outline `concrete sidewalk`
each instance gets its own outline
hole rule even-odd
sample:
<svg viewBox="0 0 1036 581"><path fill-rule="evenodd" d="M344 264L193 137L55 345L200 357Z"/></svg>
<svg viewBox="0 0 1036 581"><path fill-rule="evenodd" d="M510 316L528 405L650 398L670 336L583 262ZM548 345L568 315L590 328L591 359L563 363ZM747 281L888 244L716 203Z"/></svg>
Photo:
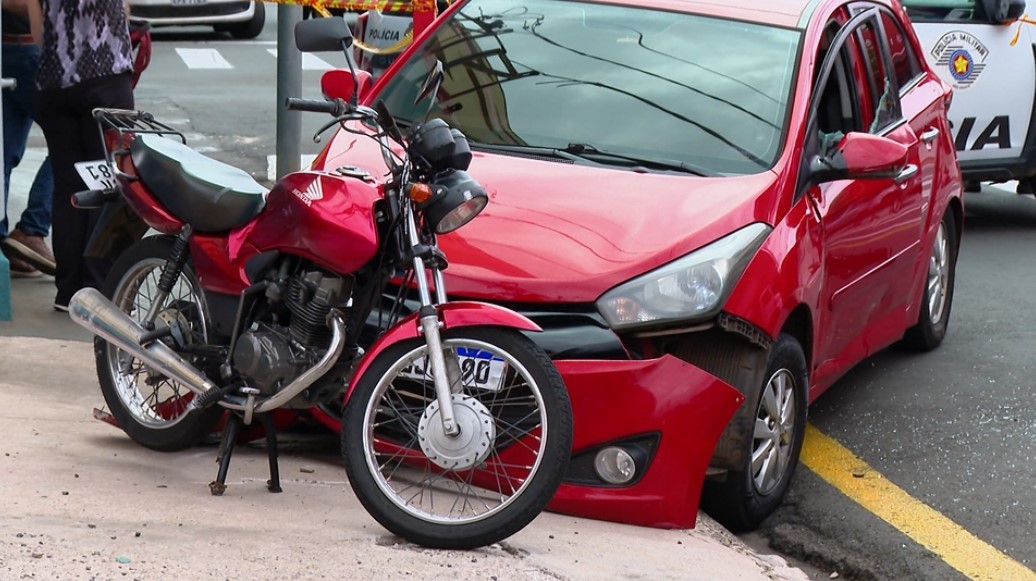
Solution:
<svg viewBox="0 0 1036 581"><path fill-rule="evenodd" d="M268 474L265 450L258 445L238 447L231 464L226 495L211 497L207 485L217 473L213 445L167 455L136 446L121 431L92 418L91 410L102 405L89 334L52 308L54 289L51 276L37 279L17 279L12 284L13 322L0 322L0 519L0 579L399 579L599 579L806 580L809 576L777 556L758 554L702 513L695 530L657 530L546 513L502 544L471 552L428 550L393 538L362 509L349 487L337 451L337 437L323 434L287 435L280 454L283 494L268 494L264 484ZM25 192L35 168L24 162L12 180L12 216L19 215Z"/></svg>

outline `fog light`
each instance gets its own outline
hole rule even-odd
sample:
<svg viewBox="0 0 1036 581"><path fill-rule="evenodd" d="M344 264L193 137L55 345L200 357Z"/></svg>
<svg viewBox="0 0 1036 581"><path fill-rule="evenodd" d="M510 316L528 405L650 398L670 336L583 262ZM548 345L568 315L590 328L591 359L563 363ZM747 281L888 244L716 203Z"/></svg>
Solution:
<svg viewBox="0 0 1036 581"><path fill-rule="evenodd" d="M622 448L616 447L607 447L597 453L594 462L594 468L596 473L601 479L610 484L624 484L630 482L636 474L636 464L632 456Z"/></svg>

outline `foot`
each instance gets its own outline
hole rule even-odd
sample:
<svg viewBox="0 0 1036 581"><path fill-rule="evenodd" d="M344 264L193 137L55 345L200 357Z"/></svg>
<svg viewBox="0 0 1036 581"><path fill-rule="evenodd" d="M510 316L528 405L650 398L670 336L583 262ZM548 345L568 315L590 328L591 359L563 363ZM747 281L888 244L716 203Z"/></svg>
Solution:
<svg viewBox="0 0 1036 581"><path fill-rule="evenodd" d="M4 252L12 259L17 258L23 260L44 273L51 275L56 274L56 263L53 255L42 236L29 235L16 227L2 243Z"/></svg>
<svg viewBox="0 0 1036 581"><path fill-rule="evenodd" d="M43 273L35 268L30 264L17 258L10 258L10 274L11 278L34 278L41 277Z"/></svg>

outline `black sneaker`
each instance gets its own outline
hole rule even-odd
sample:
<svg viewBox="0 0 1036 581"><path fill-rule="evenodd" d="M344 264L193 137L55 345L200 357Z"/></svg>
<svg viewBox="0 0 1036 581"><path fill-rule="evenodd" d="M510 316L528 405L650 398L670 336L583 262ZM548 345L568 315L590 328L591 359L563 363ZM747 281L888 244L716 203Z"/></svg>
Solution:
<svg viewBox="0 0 1036 581"><path fill-rule="evenodd" d="M69 310L68 301L62 301L57 298L53 304L53 310L67 313Z"/></svg>

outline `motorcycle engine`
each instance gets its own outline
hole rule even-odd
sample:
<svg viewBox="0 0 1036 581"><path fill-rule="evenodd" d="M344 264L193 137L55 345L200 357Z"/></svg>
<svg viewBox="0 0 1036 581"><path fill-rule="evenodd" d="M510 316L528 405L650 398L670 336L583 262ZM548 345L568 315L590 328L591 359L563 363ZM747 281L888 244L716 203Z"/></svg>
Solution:
<svg viewBox="0 0 1036 581"><path fill-rule="evenodd" d="M252 327L239 336L233 351L233 363L235 368L250 384L269 396L314 365L330 342L331 333L327 323L327 317L333 307L341 302L348 286L343 278L316 271L307 271L288 280L286 297L280 294L289 314L289 325L280 324L281 317L272 317L266 321L253 323Z"/></svg>
<svg viewBox="0 0 1036 581"><path fill-rule="evenodd" d="M249 380L250 384L269 395L275 393L279 387L288 383L304 371L309 366L304 351L294 349L286 328L277 329L259 324L253 329L241 334L234 348L233 363L238 372Z"/></svg>

